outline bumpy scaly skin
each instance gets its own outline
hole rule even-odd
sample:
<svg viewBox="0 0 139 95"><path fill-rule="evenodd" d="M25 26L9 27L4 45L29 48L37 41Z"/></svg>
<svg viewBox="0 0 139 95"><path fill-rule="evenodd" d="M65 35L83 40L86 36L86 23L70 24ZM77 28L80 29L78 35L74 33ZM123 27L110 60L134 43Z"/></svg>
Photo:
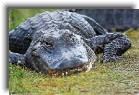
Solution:
<svg viewBox="0 0 139 95"><path fill-rule="evenodd" d="M123 32L131 28L136 29L138 29L139 27L139 10L135 9L69 9L69 11L74 12L88 16L94 19L95 20L106 29L109 31L112 31L114 29L118 32Z"/></svg>
<svg viewBox="0 0 139 95"><path fill-rule="evenodd" d="M11 52L9 54L9 61L12 63L21 63L24 65L37 71L40 71L46 73L52 73L65 71L71 69L77 69L78 72L80 67L82 72L84 67L86 71L90 69L96 58L96 55L93 53L102 53L103 51L104 57L103 62L113 62L117 61L118 57L122 55L125 51L131 47L131 43L130 42L126 36L120 33L109 33L102 27L92 19L86 16L75 13L64 11L58 11L54 12L45 12L41 14L39 14L27 20L21 24L9 34L9 48Z"/></svg>
<svg viewBox="0 0 139 95"><path fill-rule="evenodd" d="M93 37L85 42L93 49L93 50L96 54L101 53L103 53L103 61L101 62L105 63L110 62L115 62L120 60L120 56L131 47L131 43L128 38L124 35L120 33L109 33L105 35L100 35Z"/></svg>
<svg viewBox="0 0 139 95"><path fill-rule="evenodd" d="M83 17L79 15L74 13L66 12L54 12L52 13L48 12L44 12L44 13L36 15L36 16L31 18L24 22L15 29L9 35L9 48L11 51L20 53L24 54L30 45L29 45L32 40L36 38L34 37L33 39L34 34L37 31L42 30L46 30L53 27L54 26L59 26L59 28L65 28L75 32L76 33L85 37L85 38L89 38L96 35L93 29L88 23L87 21L82 18ZM81 32L78 31L79 28Z"/></svg>

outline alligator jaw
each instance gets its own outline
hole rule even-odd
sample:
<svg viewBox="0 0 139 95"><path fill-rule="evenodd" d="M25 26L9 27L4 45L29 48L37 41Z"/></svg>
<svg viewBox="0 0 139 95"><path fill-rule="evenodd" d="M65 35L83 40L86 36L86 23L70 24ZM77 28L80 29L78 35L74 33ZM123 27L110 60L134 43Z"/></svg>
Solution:
<svg viewBox="0 0 139 95"><path fill-rule="evenodd" d="M53 76L66 76L79 73L86 71L89 71L91 69L89 68L88 68L91 63L87 64L84 64L80 66L69 68L67 68L60 70L49 69L48 71L48 75Z"/></svg>

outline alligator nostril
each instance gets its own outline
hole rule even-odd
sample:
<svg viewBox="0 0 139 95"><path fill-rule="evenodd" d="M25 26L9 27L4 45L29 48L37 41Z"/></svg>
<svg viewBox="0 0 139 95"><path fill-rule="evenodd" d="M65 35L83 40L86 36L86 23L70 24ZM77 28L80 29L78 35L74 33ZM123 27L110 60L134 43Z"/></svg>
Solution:
<svg viewBox="0 0 139 95"><path fill-rule="evenodd" d="M36 49L33 49L32 52L32 56L39 58L40 56L38 52L37 53Z"/></svg>

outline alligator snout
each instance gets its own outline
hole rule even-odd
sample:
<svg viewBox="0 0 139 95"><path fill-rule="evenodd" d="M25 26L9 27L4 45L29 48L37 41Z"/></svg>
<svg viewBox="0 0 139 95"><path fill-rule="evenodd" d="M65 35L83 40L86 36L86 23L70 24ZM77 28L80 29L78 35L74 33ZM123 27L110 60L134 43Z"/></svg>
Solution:
<svg viewBox="0 0 139 95"><path fill-rule="evenodd" d="M49 68L59 70L68 69L72 68L81 67L85 64L87 65L88 61L89 63L87 56L86 57L82 58L84 57L80 58L76 57L62 60L60 61L56 61L50 64L49 67Z"/></svg>

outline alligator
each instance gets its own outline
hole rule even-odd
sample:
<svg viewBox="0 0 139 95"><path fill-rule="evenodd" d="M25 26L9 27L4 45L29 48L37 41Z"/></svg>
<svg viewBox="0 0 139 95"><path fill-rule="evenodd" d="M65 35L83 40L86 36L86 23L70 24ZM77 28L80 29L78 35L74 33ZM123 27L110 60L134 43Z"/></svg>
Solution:
<svg viewBox="0 0 139 95"><path fill-rule="evenodd" d="M122 32L126 31L131 28L132 28L136 30L139 28L139 10L137 9L67 9L67 11L74 12L88 16L92 18L96 21L108 31L110 32L114 31L118 32Z"/></svg>
<svg viewBox="0 0 139 95"><path fill-rule="evenodd" d="M79 14L73 12L63 11L59 11L49 12L47 11L30 18L28 18L28 19L13 30L9 32L9 63L14 64L18 64L26 67L36 71L51 75L57 74L58 75L62 74L66 75L72 72L76 73L84 71L89 71L96 60L96 54L103 53L102 63L112 62L116 62L121 59L121 55L125 52L131 47L131 43L127 36L121 33L109 33L100 25L93 19L87 16Z"/></svg>

